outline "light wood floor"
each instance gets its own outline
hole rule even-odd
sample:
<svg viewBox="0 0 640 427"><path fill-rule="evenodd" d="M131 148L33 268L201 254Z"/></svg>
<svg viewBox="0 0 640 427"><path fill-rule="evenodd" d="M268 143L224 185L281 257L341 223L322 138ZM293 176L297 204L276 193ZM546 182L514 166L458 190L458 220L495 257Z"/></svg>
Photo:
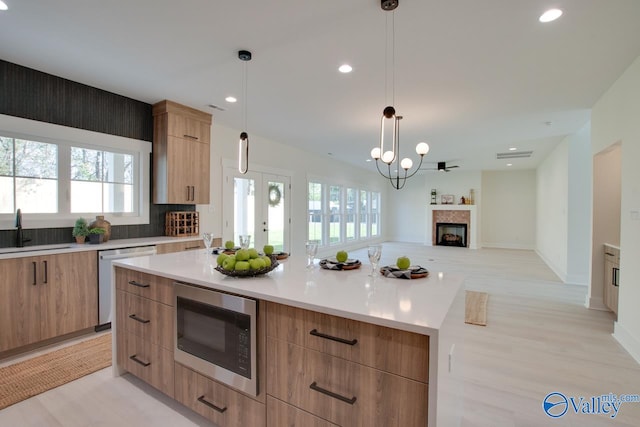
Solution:
<svg viewBox="0 0 640 427"><path fill-rule="evenodd" d="M610 393L640 394L640 367L612 337L613 317L611 313L584 309L586 287L563 285L533 251L482 249L473 251L461 248L431 247L411 244L389 243L384 245L382 264L392 263L399 255L408 255L414 262L427 267L433 275L438 272L464 272L467 276L466 289L489 292L488 323L486 327L465 325L464 414L463 427L529 427L538 426L583 427L609 426L640 427L640 403L625 403L614 420L601 415L578 415L571 413L557 419L548 418L542 410L542 400L550 392L561 392L568 396L585 397ZM0 411L0 426L211 426L208 422L128 375L115 379L108 368ZM367 268L365 250L349 254L362 260Z"/></svg>

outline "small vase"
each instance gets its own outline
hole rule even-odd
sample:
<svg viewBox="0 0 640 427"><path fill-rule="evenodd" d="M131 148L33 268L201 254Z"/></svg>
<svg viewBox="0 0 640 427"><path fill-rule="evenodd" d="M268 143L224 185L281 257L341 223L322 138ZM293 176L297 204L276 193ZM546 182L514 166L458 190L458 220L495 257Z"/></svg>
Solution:
<svg viewBox="0 0 640 427"><path fill-rule="evenodd" d="M77 244L84 244L85 242L86 236L76 236L75 239Z"/></svg>
<svg viewBox="0 0 640 427"><path fill-rule="evenodd" d="M106 242L109 240L111 233L111 226L110 222L104 219L104 216L96 216L96 219L89 224L89 229L98 228L103 228L105 229L105 233L103 235L102 242Z"/></svg>

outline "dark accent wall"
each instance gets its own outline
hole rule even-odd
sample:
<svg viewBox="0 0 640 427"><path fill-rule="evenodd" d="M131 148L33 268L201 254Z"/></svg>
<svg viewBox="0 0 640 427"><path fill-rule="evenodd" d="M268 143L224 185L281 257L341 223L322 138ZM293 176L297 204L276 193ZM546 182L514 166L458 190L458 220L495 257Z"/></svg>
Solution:
<svg viewBox="0 0 640 427"><path fill-rule="evenodd" d="M152 105L96 88L48 74L5 61L0 59L0 114L9 115L29 119L151 142L153 137L153 128ZM113 226L111 239L119 239L158 236L164 235L164 219L166 211L194 211L195 205L158 205L150 204L150 225ZM24 237L32 240L25 245L39 245L72 242L71 227L44 229L28 229L28 222L23 221ZM0 230L0 247L14 247L16 234L14 230Z"/></svg>

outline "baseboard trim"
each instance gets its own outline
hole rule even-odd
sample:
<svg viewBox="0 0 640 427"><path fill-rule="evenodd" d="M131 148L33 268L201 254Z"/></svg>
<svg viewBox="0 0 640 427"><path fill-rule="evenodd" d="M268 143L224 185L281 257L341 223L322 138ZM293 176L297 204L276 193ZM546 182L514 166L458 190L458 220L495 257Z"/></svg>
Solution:
<svg viewBox="0 0 640 427"><path fill-rule="evenodd" d="M533 250L545 263L560 279L563 283L567 284L567 276L566 271L563 271L555 265L548 259L537 249Z"/></svg>
<svg viewBox="0 0 640 427"><path fill-rule="evenodd" d="M482 242L480 247L484 248L505 249L528 250L534 250L535 248L530 245L523 244L501 243L492 243Z"/></svg>
<svg viewBox="0 0 640 427"><path fill-rule="evenodd" d="M591 297L587 295L585 303L585 307L590 309L602 311L611 311L604 303L602 297Z"/></svg>
<svg viewBox="0 0 640 427"><path fill-rule="evenodd" d="M631 334L623 325L616 321L614 324L614 331L613 336L622 346L635 360L640 365L640 340Z"/></svg>

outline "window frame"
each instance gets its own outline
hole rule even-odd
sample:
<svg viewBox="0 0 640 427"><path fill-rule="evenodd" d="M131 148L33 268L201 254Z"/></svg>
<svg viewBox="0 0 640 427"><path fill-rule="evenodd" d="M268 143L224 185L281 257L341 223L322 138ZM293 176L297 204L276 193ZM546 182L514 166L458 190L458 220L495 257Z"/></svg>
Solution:
<svg viewBox="0 0 640 427"><path fill-rule="evenodd" d="M0 114L0 135L16 139L23 139L32 141L56 144L58 148L58 213L23 213L23 227L32 229L41 228L71 227L79 216L89 219L93 216L102 215L110 221L112 225L130 225L149 224L150 194L150 155L152 146L151 142L63 126ZM134 155L134 190L137 194L134 203L138 208L136 213L105 213L97 212L75 213L70 212L71 163L70 159L71 147L85 148L95 150L129 154ZM0 214L0 229L6 230L15 228L15 212L10 214ZM15 205L14 209L21 208Z"/></svg>

